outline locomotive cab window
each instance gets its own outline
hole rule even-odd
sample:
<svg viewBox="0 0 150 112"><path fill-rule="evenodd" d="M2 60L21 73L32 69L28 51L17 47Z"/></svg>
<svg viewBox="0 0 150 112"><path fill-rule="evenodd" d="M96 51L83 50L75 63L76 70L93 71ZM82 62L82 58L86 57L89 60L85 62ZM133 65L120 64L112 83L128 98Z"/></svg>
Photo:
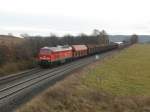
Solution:
<svg viewBox="0 0 150 112"><path fill-rule="evenodd" d="M41 49L40 52L40 54L48 54L52 52L48 49Z"/></svg>

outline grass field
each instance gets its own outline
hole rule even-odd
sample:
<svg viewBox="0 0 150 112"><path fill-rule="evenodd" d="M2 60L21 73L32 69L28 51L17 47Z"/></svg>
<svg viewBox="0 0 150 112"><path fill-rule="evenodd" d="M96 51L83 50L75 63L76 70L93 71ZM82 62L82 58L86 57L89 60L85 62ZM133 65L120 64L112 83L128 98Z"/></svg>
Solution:
<svg viewBox="0 0 150 112"><path fill-rule="evenodd" d="M95 69L90 71L88 74L88 75L85 80L85 84L90 87L98 89L99 88L112 93L119 95L150 95L150 51L150 45L136 45L128 49L127 49L120 54L116 56L112 59L110 60L106 60L104 64L103 65L99 67L100 66L95 67Z"/></svg>
<svg viewBox="0 0 150 112"><path fill-rule="evenodd" d="M105 58L103 61L97 62L88 66L66 78L65 80L58 83L55 86L51 87L41 95L38 96L28 103L16 111L19 112L150 112L150 86L149 88L150 82L150 54L149 49L150 51L150 45L135 45L110 57Z"/></svg>

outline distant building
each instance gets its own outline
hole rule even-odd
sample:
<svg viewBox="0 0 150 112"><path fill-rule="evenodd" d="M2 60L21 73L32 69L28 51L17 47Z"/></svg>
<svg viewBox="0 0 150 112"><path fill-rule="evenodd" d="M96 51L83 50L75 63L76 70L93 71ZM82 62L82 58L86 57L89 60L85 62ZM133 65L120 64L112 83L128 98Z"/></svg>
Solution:
<svg viewBox="0 0 150 112"><path fill-rule="evenodd" d="M123 42L113 42L119 45L123 45Z"/></svg>

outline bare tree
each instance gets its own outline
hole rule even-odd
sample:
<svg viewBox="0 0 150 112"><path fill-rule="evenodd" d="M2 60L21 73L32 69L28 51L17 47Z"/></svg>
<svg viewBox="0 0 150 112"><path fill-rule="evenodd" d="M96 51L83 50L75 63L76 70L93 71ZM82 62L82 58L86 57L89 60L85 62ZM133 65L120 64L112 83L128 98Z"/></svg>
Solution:
<svg viewBox="0 0 150 112"><path fill-rule="evenodd" d="M99 36L100 35L100 31L98 29L94 29L92 35L95 36Z"/></svg>
<svg viewBox="0 0 150 112"><path fill-rule="evenodd" d="M105 31L106 30L102 30L99 35L98 42L99 44L104 45L108 45L109 43L109 37Z"/></svg>

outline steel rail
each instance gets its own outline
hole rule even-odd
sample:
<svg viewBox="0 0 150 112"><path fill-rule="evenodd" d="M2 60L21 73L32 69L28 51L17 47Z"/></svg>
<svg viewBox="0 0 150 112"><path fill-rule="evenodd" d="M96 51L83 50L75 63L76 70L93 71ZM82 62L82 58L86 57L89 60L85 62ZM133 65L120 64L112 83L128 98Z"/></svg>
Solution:
<svg viewBox="0 0 150 112"><path fill-rule="evenodd" d="M10 86L5 87L7 88L0 89L0 92L2 92L6 90L16 86L20 84L22 84L26 82L30 81L37 78L41 77L50 73L51 73L55 72L53 73L58 72L56 70L61 68L57 68L55 69L51 69L53 70L46 71L46 73L41 74L43 75L38 76L38 75L29 79L23 81ZM77 63L72 63L72 65L62 66L64 67L68 67L73 66Z"/></svg>
<svg viewBox="0 0 150 112"><path fill-rule="evenodd" d="M28 76L32 74L37 73L42 71L42 69L41 69L37 67L37 68L32 69L21 72L14 74L6 76L0 77L0 83L1 85L8 82L19 79L20 78Z"/></svg>
<svg viewBox="0 0 150 112"><path fill-rule="evenodd" d="M62 68L62 70L58 71L53 72L55 73L51 72L49 74L49 72L37 77L35 77L33 78L22 82L7 88L5 88L1 90L0 91L1 92L6 91L10 89L19 85L20 86L20 85L30 81L33 81L32 83L28 85L23 85L23 87L21 87L20 88L10 92L7 94L1 96L0 99L1 100L12 95L13 94L14 94L22 90L24 90L24 89L29 87L42 81L48 78L57 77L60 75L58 74L62 74L62 75L77 68L78 68L91 62L91 60L89 60L87 61L74 64L71 64L73 65L66 67L68 68ZM39 80L36 81L36 79L38 79L39 77ZM34 79L35 81L34 83ZM46 76L47 75L49 76ZM47 77L44 77L45 76Z"/></svg>

